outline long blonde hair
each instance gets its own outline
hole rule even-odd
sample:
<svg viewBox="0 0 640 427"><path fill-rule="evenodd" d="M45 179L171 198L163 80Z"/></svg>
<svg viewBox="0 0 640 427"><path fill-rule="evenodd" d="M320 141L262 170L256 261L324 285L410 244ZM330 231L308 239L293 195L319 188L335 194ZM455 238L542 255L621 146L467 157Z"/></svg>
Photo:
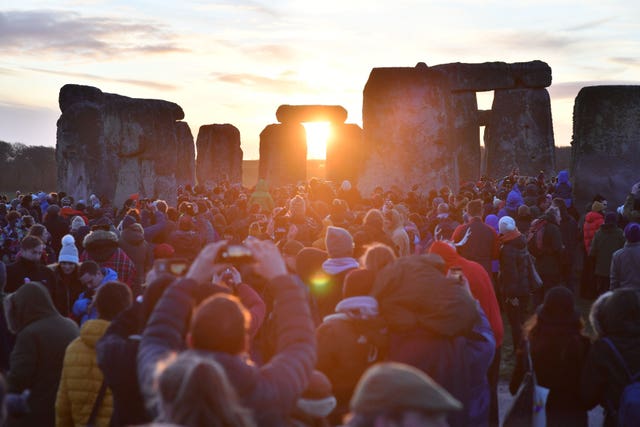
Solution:
<svg viewBox="0 0 640 427"><path fill-rule="evenodd" d="M160 412L159 421L174 423L186 427L254 427L255 423L252 417L251 411L240 404L235 390L229 382L223 367L212 359L199 356L188 351L182 353L159 369L157 376L157 391L159 399Z"/></svg>

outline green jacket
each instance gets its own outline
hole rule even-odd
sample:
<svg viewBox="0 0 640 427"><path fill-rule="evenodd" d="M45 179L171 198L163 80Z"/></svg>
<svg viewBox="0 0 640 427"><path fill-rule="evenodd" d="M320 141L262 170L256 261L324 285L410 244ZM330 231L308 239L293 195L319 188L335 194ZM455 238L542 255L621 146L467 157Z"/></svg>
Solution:
<svg viewBox="0 0 640 427"><path fill-rule="evenodd" d="M16 343L10 357L10 369L7 376L8 389L9 393L21 393L28 388L31 393L27 402L31 413L18 418L9 418L7 427L30 427L34 426L51 427L55 426L55 402L66 346L79 335L78 326L71 320L63 317L58 313L46 288L38 282L31 282L23 285L15 292L5 298L5 307L9 328L16 333Z"/></svg>

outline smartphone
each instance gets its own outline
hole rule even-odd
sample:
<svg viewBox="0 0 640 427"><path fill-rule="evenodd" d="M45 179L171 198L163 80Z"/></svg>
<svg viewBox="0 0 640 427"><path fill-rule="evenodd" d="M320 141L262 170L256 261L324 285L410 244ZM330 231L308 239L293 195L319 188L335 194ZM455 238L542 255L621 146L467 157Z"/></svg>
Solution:
<svg viewBox="0 0 640 427"><path fill-rule="evenodd" d="M172 259L159 259L154 262L154 267L158 273L167 273L177 277L185 276L189 268L189 263L186 259L178 258L174 258Z"/></svg>
<svg viewBox="0 0 640 427"><path fill-rule="evenodd" d="M222 248L219 253L215 262L218 263L226 263L237 264L250 263L254 261L253 255L250 249L243 245L234 244L228 245Z"/></svg>

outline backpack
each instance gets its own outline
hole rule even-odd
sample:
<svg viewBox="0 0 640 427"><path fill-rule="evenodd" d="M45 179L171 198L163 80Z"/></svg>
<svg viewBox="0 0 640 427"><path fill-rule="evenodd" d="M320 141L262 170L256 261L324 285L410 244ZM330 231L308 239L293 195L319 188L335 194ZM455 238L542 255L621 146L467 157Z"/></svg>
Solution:
<svg viewBox="0 0 640 427"><path fill-rule="evenodd" d="M640 371L633 375L631 373L621 354L609 338L603 338L603 342L607 343L622 365L630 380L623 390L617 410L614 408L609 408L617 417L617 425L620 427L640 426Z"/></svg>
<svg viewBox="0 0 640 427"><path fill-rule="evenodd" d="M542 218L538 218L532 222L528 231L526 239L527 241L527 247L530 253L535 257L539 256L542 252L543 246L543 239L544 231L547 221Z"/></svg>

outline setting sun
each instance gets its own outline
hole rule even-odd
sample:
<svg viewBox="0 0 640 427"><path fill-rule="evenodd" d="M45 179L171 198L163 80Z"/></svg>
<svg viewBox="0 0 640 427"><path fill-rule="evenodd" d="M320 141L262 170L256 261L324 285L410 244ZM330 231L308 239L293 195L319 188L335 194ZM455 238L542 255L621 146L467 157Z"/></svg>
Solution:
<svg viewBox="0 0 640 427"><path fill-rule="evenodd" d="M304 124L307 136L307 159L326 159L326 151L327 141L330 135L331 129L330 124L326 122L310 122Z"/></svg>

